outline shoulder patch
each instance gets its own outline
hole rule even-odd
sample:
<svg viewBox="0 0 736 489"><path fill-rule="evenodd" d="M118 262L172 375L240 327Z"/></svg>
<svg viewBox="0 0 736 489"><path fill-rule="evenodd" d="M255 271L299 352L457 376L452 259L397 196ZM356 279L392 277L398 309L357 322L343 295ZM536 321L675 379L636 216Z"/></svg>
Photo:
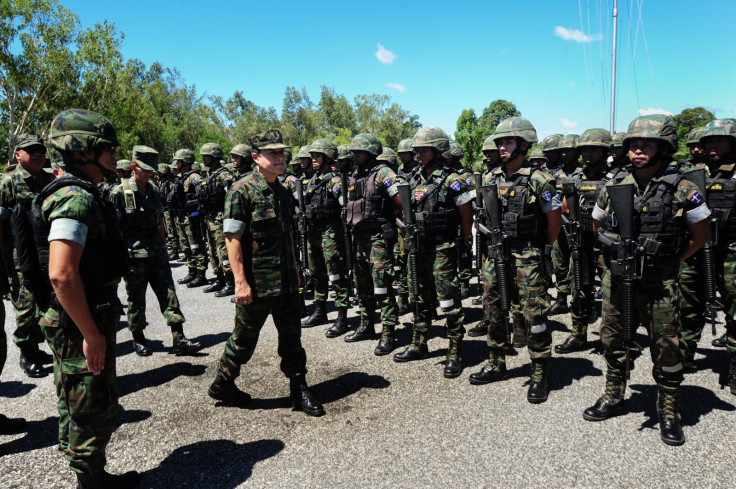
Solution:
<svg viewBox="0 0 736 489"><path fill-rule="evenodd" d="M466 184L469 186L472 186L472 180L471 178L467 178L466 180Z"/></svg>
<svg viewBox="0 0 736 489"><path fill-rule="evenodd" d="M390 177L386 177L383 181L383 185L386 187L390 187L393 183L393 181Z"/></svg>
<svg viewBox="0 0 736 489"><path fill-rule="evenodd" d="M692 202L698 204L702 203L702 197L698 190L694 189L688 194L687 199Z"/></svg>
<svg viewBox="0 0 736 489"><path fill-rule="evenodd" d="M339 185L335 184L332 189L333 194L337 196L338 194L339 196L340 190Z"/></svg>
<svg viewBox="0 0 736 489"><path fill-rule="evenodd" d="M551 192L547 190L546 190L541 194L541 198L545 201L549 202L551 200L552 196Z"/></svg>
<svg viewBox="0 0 736 489"><path fill-rule="evenodd" d="M289 178L289 182L294 183L298 180L295 176L291 175Z"/></svg>
<svg viewBox="0 0 736 489"><path fill-rule="evenodd" d="M456 180L451 183L450 188L455 191L460 191L461 189L461 183L457 180Z"/></svg>

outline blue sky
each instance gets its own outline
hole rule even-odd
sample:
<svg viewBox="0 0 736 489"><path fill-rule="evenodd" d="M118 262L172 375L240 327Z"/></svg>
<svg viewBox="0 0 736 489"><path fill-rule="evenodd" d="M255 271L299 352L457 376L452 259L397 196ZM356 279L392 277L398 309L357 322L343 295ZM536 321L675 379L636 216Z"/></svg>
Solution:
<svg viewBox="0 0 736 489"><path fill-rule="evenodd" d="M125 33L123 56L179 68L187 84L195 84L199 93L229 97L238 89L258 105L281 109L285 86L305 87L316 102L322 83L351 98L358 94L384 93L420 118L422 125L437 125L452 134L462 109L474 108L478 114L495 98L510 100L536 127L540 137L553 133L581 133L589 127L609 127L613 0L426 1L316 2L158 1L92 2L88 0L61 0L62 4L78 14L84 26L107 19ZM617 131L624 131L632 119L654 109L676 114L687 107L704 106L720 117L736 117L736 50L730 36L736 13L735 0L618 0L618 28Z"/></svg>

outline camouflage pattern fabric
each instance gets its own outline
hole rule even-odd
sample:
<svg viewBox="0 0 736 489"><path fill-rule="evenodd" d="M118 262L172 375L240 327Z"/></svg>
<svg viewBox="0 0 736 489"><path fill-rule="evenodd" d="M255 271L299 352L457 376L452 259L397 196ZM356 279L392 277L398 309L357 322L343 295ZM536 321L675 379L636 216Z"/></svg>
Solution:
<svg viewBox="0 0 736 489"><path fill-rule="evenodd" d="M217 276L222 276L229 273L231 269L227 253L225 236L223 230L223 212L218 212L206 211L205 215L207 226L207 241L212 269ZM235 179L232 173L228 170L223 170L218 173L216 177L216 185L228 191ZM217 167L212 169L213 172L218 169Z"/></svg>
<svg viewBox="0 0 736 489"><path fill-rule="evenodd" d="M197 215L189 214L184 219L184 232L191 254L191 260L187 259L187 263L190 269L194 269L200 272L205 272L207 269L207 251L205 242L206 238L202 224L203 217L201 210ZM183 187L184 192L188 194L196 191L196 187L200 185L204 179L199 173L192 171L184 178Z"/></svg>
<svg viewBox="0 0 736 489"><path fill-rule="evenodd" d="M108 119L101 115L87 110L77 109L69 109L58 114L52 122L48 139L50 145L57 150L69 152L75 151L84 152L94 148L99 144L109 144L116 147L120 145L114 126Z"/></svg>
<svg viewBox="0 0 736 489"><path fill-rule="evenodd" d="M380 307L380 313L381 322L384 327L393 328L398 322L398 311L392 286L393 276L393 253L392 246L386 241L380 228L372 230L353 228L354 270L361 319L367 320L372 324L375 320L375 309Z"/></svg>
<svg viewBox="0 0 736 489"><path fill-rule="evenodd" d="M561 229L557 239L553 245L552 254L552 260L554 268L555 282L554 284L558 294L570 295L571 291L572 278L570 265L571 257L569 245L566 233L563 226ZM554 175L557 193L561 194L562 187L563 183L580 180L583 173L583 169L578 167L570 174L565 173L563 169L557 170Z"/></svg>
<svg viewBox="0 0 736 489"><path fill-rule="evenodd" d="M627 147L631 139L638 138L658 139L667 142L675 153L678 149L677 127L671 117L661 114L651 114L653 115L642 116L637 118L632 121L622 142L623 146Z"/></svg>

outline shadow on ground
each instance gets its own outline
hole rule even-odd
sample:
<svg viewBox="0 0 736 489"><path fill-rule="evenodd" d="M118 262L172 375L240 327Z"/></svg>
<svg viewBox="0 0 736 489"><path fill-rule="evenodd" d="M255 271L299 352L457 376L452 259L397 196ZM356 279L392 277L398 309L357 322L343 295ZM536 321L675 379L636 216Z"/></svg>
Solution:
<svg viewBox="0 0 736 489"><path fill-rule="evenodd" d="M205 365L195 365L185 362L178 362L173 364L163 366L150 370L139 373L123 375L118 377L118 385L119 397L123 397L129 394L148 388L156 387L164 384L182 376L191 377L199 376L204 374L206 370Z"/></svg>

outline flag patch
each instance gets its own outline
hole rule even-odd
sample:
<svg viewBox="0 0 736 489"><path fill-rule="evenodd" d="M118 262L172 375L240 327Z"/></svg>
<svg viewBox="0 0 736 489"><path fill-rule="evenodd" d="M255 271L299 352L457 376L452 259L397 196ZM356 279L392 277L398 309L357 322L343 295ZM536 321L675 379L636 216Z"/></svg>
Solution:
<svg viewBox="0 0 736 489"><path fill-rule="evenodd" d="M692 190L688 195L687 199L694 203L699 204L702 202L702 197L698 190Z"/></svg>
<svg viewBox="0 0 736 489"><path fill-rule="evenodd" d="M552 197L552 195L550 191L546 190L541 194L541 198L545 201L550 201Z"/></svg>
<svg viewBox="0 0 736 489"><path fill-rule="evenodd" d="M451 183L450 188L455 191L460 191L461 189L461 184L459 181L455 181Z"/></svg>

